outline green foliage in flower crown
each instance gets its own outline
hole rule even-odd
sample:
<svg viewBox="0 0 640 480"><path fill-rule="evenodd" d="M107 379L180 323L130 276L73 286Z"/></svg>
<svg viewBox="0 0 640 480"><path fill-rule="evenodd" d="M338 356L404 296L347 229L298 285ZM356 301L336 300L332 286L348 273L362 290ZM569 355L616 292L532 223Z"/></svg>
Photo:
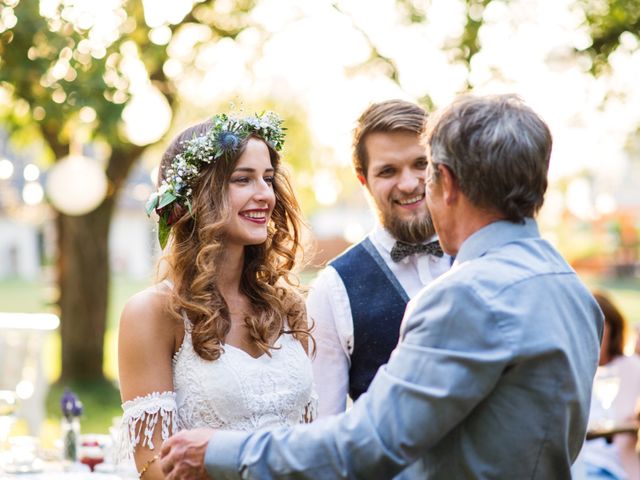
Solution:
<svg viewBox="0 0 640 480"><path fill-rule="evenodd" d="M174 157L158 190L151 195L145 206L148 216L155 210L159 214L158 237L162 249L166 246L172 222L171 213L175 202L191 211L192 184L204 166L213 164L221 157L229 158L234 155L243 139L252 134L259 136L278 152L283 148L285 134L281 119L272 111L251 116L238 118L219 113L213 117L211 130L202 136L195 136L191 139L183 142L184 149Z"/></svg>

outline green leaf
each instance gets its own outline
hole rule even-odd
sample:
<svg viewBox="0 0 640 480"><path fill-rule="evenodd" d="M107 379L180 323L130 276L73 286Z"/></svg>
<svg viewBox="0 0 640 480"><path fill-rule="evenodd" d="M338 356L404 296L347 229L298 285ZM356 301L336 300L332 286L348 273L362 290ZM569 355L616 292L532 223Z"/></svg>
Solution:
<svg viewBox="0 0 640 480"><path fill-rule="evenodd" d="M157 193L153 193L148 200L145 205L145 209L148 216L150 216L157 206L158 205L159 197Z"/></svg>
<svg viewBox="0 0 640 480"><path fill-rule="evenodd" d="M158 204L157 208L160 209L166 206L176 200L176 196L169 192L164 192L166 193L163 193L159 200L159 204Z"/></svg>
<svg viewBox="0 0 640 480"><path fill-rule="evenodd" d="M185 203L191 216L193 217L193 214L192 207L190 199L186 199Z"/></svg>
<svg viewBox="0 0 640 480"><path fill-rule="evenodd" d="M167 243L170 231L170 227L167 222L168 212L160 216L158 227L158 237L159 243L162 249L164 249Z"/></svg>

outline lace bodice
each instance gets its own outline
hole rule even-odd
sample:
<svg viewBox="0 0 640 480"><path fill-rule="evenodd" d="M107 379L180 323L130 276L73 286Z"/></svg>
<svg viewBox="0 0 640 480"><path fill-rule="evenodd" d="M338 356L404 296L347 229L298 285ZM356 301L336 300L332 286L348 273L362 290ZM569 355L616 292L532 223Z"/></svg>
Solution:
<svg viewBox="0 0 640 480"><path fill-rule="evenodd" d="M173 360L173 374L178 416L178 428L189 429L203 426L248 431L270 426L290 425L302 422L312 396L313 382L311 363L300 343L289 334L282 335L274 345L279 348L271 350L272 356L264 355L254 358L242 350L226 344L222 354L217 361L202 360L194 350L188 330L182 345Z"/></svg>
<svg viewBox="0 0 640 480"><path fill-rule="evenodd" d="M189 323L185 320L185 333L183 342L172 363L174 392L154 392L124 403L122 425L118 453L119 458L131 457L136 446L140 445L155 449L151 439L157 424L161 421L163 441L178 430L205 427L233 430L253 431L265 427L286 426L312 420L315 416L317 397L314 390L311 363L301 344L292 335L284 334L276 342L270 354L255 358L238 348L226 344L220 357L214 361L205 360L199 357L193 348Z"/></svg>

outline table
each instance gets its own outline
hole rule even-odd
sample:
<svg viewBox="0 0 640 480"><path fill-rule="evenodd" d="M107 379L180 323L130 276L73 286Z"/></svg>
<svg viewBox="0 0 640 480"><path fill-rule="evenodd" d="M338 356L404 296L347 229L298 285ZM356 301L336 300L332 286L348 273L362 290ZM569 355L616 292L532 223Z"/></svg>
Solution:
<svg viewBox="0 0 640 480"><path fill-rule="evenodd" d="M136 477L124 477L114 474L82 472L40 472L42 473L24 474L4 474L0 473L0 477L3 480L83 480L122 480L125 478L138 478Z"/></svg>
<svg viewBox="0 0 640 480"><path fill-rule="evenodd" d="M590 440L600 438L606 438L610 442L613 436L617 434L628 433L637 433L640 427L640 423L637 421L631 421L623 423L615 424L605 427L597 427L589 429L586 434L586 440Z"/></svg>
<svg viewBox="0 0 640 480"><path fill-rule="evenodd" d="M37 471L24 473L12 473L5 471L0 467L0 480L110 480L129 480L138 479L138 474L133 463L129 464L124 464L118 467L113 465L101 464L98 465L95 472L91 472L88 466L81 464L75 464L71 465L58 461L45 461L37 460Z"/></svg>

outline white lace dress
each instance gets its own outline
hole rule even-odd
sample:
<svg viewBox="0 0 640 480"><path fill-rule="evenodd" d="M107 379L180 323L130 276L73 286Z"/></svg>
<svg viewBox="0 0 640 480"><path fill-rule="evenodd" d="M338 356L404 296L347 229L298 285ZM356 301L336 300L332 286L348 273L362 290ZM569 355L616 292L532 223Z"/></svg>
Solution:
<svg viewBox="0 0 640 480"><path fill-rule="evenodd" d="M157 423L161 421L163 441L178 430L207 427L229 430L253 431L265 427L284 426L311 421L315 416L317 397L314 390L311 363L301 344L292 335L284 334L276 342L270 358L266 353L256 359L237 347L224 345L224 351L216 361L208 361L199 357L193 347L190 331L190 324L186 320L184 341L173 359L173 392L157 392L123 403L122 433L120 439L119 458L131 458L135 447L142 445L153 449L152 436Z"/></svg>

